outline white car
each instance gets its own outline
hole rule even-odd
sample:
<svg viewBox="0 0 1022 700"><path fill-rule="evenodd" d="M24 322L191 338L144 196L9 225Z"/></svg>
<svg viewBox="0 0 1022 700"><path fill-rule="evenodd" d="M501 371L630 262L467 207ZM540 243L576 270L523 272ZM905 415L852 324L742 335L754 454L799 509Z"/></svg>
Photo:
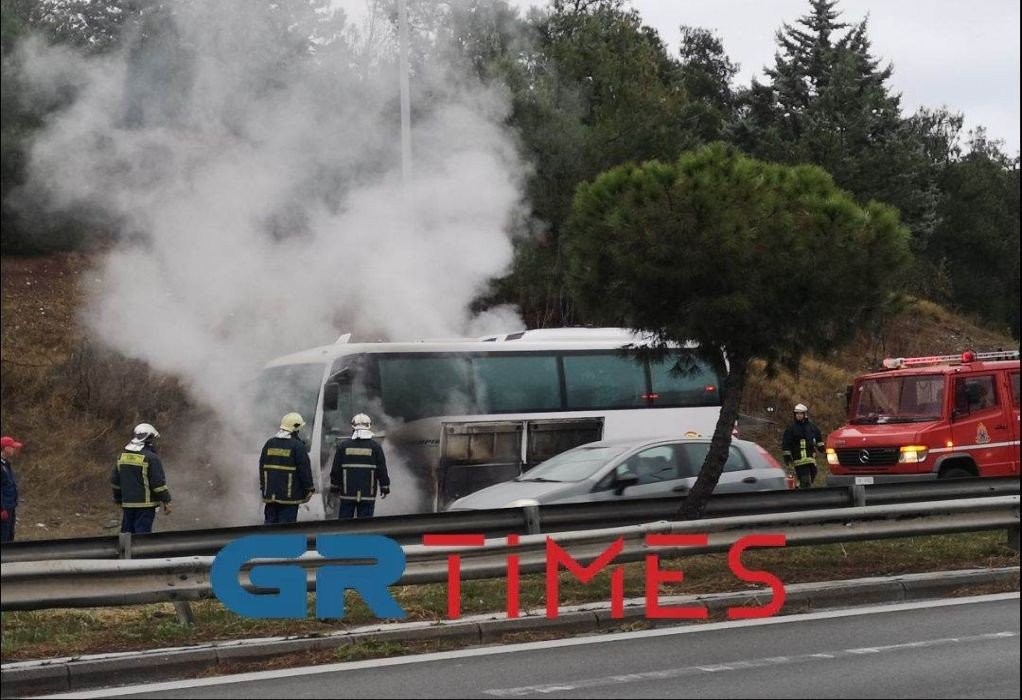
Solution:
<svg viewBox="0 0 1022 700"><path fill-rule="evenodd" d="M551 458L512 480L493 485L454 501L446 510L491 509L531 505L610 501L685 495L694 484L710 446L710 438L641 438L608 440L585 444ZM753 442L733 438L729 457L714 493L728 493L791 489L791 481L785 471L765 449Z"/></svg>

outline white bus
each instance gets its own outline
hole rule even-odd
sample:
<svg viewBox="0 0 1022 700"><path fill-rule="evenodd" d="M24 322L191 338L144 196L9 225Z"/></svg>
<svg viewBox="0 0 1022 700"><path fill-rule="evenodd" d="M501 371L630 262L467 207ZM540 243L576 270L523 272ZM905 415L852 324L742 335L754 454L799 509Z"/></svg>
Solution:
<svg viewBox="0 0 1022 700"><path fill-rule="evenodd" d="M563 328L535 330L470 339L385 343L349 343L346 335L333 345L292 354L270 362L260 376L255 397L260 426L264 431L288 411L297 411L310 422L310 454L319 494L328 483L333 446L338 439L350 436L350 418L361 411L369 414L387 455L393 482L393 497L377 504L377 513L438 511L451 501L486 486L515 477L549 457L589 441L628 436L712 434L719 414L722 377L688 348L674 348L666 359L651 361L633 348L649 344L628 330ZM303 517L323 517L321 499L316 501Z"/></svg>

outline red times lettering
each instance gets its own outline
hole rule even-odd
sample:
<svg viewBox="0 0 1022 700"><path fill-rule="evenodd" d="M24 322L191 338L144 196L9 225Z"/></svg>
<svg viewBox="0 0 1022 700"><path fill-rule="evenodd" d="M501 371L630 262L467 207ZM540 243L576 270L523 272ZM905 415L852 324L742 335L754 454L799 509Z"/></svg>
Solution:
<svg viewBox="0 0 1022 700"><path fill-rule="evenodd" d="M546 541L546 586L547 608L546 617L557 618L559 607L559 583L558 568L561 564L582 583L589 583L596 574L607 566L623 549L624 541L622 537L617 538L597 559L587 566L580 565L562 548L552 539L548 537ZM619 619L623 617L624 583L624 572L622 566L616 566L611 575L611 618Z"/></svg>
<svg viewBox="0 0 1022 700"><path fill-rule="evenodd" d="M448 619L460 619L460 556L456 554L448 554ZM424 534L423 539L424 546L482 546L485 542L484 534Z"/></svg>
<svg viewBox="0 0 1022 700"><path fill-rule="evenodd" d="M749 547L786 547L786 538L784 534L762 534L760 535L749 535L738 540L730 547L728 558L729 567L736 577L746 582L767 584L771 587L773 594L771 602L764 606L752 607L737 607L729 608L727 614L728 619L740 619L769 617L778 613L783 606L786 596L785 586L781 580L773 574L765 571L751 570L745 567L741 560L742 553Z"/></svg>
<svg viewBox="0 0 1022 700"><path fill-rule="evenodd" d="M661 583L680 583L684 577L683 571L662 571L659 566L659 554L651 553L646 556L646 616L650 619L708 619L709 610L703 606L691 606L661 607L659 603L659 587ZM646 545L652 547L664 547L705 546L708 542L708 534L648 534L645 539Z"/></svg>

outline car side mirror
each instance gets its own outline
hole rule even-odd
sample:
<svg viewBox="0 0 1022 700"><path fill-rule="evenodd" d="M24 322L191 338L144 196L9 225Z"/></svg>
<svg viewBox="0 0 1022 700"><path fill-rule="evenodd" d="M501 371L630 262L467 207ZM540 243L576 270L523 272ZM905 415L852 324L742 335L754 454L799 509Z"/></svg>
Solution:
<svg viewBox="0 0 1022 700"><path fill-rule="evenodd" d="M618 496L622 495L626 488L636 485L639 481L639 476L633 472L629 471L623 471L616 474L614 482L614 493Z"/></svg>

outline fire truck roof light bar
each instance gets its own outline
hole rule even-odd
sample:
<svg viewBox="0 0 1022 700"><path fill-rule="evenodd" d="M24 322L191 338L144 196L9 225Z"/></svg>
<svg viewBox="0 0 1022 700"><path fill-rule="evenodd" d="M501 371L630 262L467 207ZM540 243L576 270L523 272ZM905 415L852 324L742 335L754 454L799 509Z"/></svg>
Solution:
<svg viewBox="0 0 1022 700"><path fill-rule="evenodd" d="M1007 351L998 351L978 353L966 349L962 354L915 357L887 358L882 361L885 369L897 369L909 367L942 364L954 364L977 361L1018 360L1021 354L1017 350Z"/></svg>

